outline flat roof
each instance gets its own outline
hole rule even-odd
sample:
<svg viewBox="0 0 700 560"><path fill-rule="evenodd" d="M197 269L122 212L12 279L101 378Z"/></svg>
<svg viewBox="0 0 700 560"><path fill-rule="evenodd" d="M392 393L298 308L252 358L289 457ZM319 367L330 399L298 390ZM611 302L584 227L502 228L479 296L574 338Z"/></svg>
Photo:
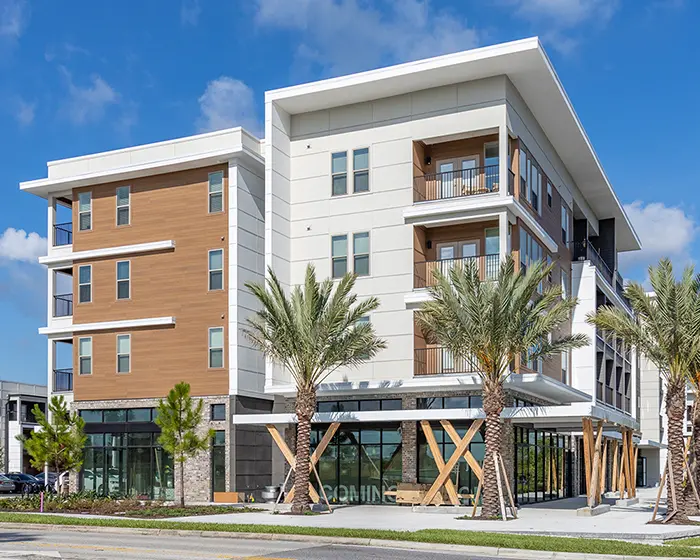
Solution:
<svg viewBox="0 0 700 560"><path fill-rule="evenodd" d="M517 89L561 158L576 184L599 219L615 217L618 251L640 250L641 243L607 177L588 137L538 37L526 39L494 45L349 75L268 91L265 95L266 102L271 102L290 114L296 114L370 101L421 90L501 75L506 75Z"/></svg>
<svg viewBox="0 0 700 560"><path fill-rule="evenodd" d="M48 173L46 178L39 179L20 183L20 189L45 198L51 194L63 193L77 187L87 186L116 181L127 181L142 177L225 163L234 157L245 158L260 165L264 164L263 141L241 127L227 129L109 151L47 162Z"/></svg>

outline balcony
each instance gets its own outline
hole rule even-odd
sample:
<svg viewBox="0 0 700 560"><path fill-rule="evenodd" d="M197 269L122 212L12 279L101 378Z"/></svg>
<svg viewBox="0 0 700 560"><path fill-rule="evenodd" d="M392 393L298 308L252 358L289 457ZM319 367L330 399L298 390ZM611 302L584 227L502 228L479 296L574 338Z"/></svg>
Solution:
<svg viewBox="0 0 700 560"><path fill-rule="evenodd" d="M433 375L475 373L477 370L472 366L468 360L461 358L455 358L445 347L428 347L414 349L414 376Z"/></svg>
<svg viewBox="0 0 700 560"><path fill-rule="evenodd" d="M54 224L53 242L53 246L57 247L71 245L72 243L72 222Z"/></svg>
<svg viewBox="0 0 700 560"><path fill-rule="evenodd" d="M64 369L53 369L53 392L71 392L73 389L73 372L72 368L68 368Z"/></svg>
<svg viewBox="0 0 700 560"><path fill-rule="evenodd" d="M436 282L434 274L436 270L440 271L443 275L448 275L453 268L467 267L467 263L475 262L477 266L482 280L490 280L497 276L500 264L500 256L497 254L477 256L459 258L418 262L414 263L414 289L422 289L434 286Z"/></svg>
<svg viewBox="0 0 700 560"><path fill-rule="evenodd" d="M612 288L613 284L613 273L598 251L587 238L586 240L573 242L573 260L588 260L594 265L607 281Z"/></svg>
<svg viewBox="0 0 700 560"><path fill-rule="evenodd" d="M73 315L73 293L67 294L53 295L54 300L53 317L67 317Z"/></svg>
<svg viewBox="0 0 700 560"><path fill-rule="evenodd" d="M499 189L499 165L490 165L481 167L475 167L450 171L430 173L414 178L414 202L445 200L482 194L497 193Z"/></svg>

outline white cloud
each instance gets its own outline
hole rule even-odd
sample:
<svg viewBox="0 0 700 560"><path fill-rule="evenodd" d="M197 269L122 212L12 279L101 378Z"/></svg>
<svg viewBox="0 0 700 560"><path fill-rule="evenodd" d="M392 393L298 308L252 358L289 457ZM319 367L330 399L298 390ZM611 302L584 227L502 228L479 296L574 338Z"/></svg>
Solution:
<svg viewBox="0 0 700 560"><path fill-rule="evenodd" d="M198 24L200 14L202 10L201 5L199 0L182 0L181 4L180 13L181 24L195 26Z"/></svg>
<svg viewBox="0 0 700 560"><path fill-rule="evenodd" d="M476 29L467 25L466 19L439 8L427 0L387 0L382 4L387 10L382 11L358 0L299 0L293 3L286 0L257 0L256 22L262 27L288 29L300 33L300 40L296 54L300 64L315 67L325 74L335 75L472 48L479 44L480 35Z"/></svg>
<svg viewBox="0 0 700 560"><path fill-rule="evenodd" d="M47 247L47 239L34 232L28 233L22 229L18 230L9 226L0 236L0 260L18 261L32 263L37 263L38 257L45 255Z"/></svg>
<svg viewBox="0 0 700 560"><path fill-rule="evenodd" d="M29 8L25 0L0 0L0 38L4 37L10 40L17 40L22 34L28 23L29 15Z"/></svg>
<svg viewBox="0 0 700 560"><path fill-rule="evenodd" d="M682 267L692 260L692 247L698 233L698 227L694 220L681 207L670 207L660 203L653 203L645 204L639 200L623 206L641 241L642 250L626 253L621 253L619 257L620 265L627 270L641 267L645 269L650 265L658 263L659 259L663 257L668 257L678 266Z"/></svg>
<svg viewBox="0 0 700 560"><path fill-rule="evenodd" d="M22 126L28 126L33 123L35 115L35 110L36 104L28 102L22 99L18 99L15 115L15 117L18 123Z"/></svg>
<svg viewBox="0 0 700 560"><path fill-rule="evenodd" d="M575 28L589 25L599 29L607 25L619 8L619 0L501 0L505 7L514 10L514 15L535 25L535 32L540 34L543 41L551 45L562 53L567 54L576 48L580 39Z"/></svg>
<svg viewBox="0 0 700 560"><path fill-rule="evenodd" d="M210 81L203 94L199 97L200 115L197 122L198 129L203 132L217 130L232 127L241 126L259 135L261 126L256 116L255 98L253 90L242 81L226 76L221 76L220 78Z"/></svg>
<svg viewBox="0 0 700 560"><path fill-rule="evenodd" d="M88 86L79 86L74 83L71 75L65 67L61 66L60 70L64 74L68 88L68 96L65 108L67 117L75 124L79 125L100 120L104 113L107 106L115 104L119 101L119 93L99 75L92 75Z"/></svg>

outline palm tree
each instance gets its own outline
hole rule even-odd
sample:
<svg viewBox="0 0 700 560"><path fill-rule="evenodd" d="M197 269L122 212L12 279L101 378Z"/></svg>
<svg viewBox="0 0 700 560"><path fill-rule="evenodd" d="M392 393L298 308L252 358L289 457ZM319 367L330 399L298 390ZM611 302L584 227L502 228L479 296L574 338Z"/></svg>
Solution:
<svg viewBox="0 0 700 560"><path fill-rule="evenodd" d="M692 267L687 267L680 280L676 280L670 260L662 258L657 267L649 267L649 278L654 294L650 296L639 283L631 282L625 288L625 293L637 318L632 318L622 310L607 306L601 307L587 319L599 329L612 333L634 346L657 366L666 383L666 412L668 420L668 446L670 461L669 469L673 471L673 487L677 504L677 512L673 520L678 523L687 522L686 503L683 487L683 456L684 452L683 427L686 398L686 382L695 371L694 366L700 357L700 299L698 292L700 285ZM672 490L669 479L666 498L670 505Z"/></svg>
<svg viewBox="0 0 700 560"><path fill-rule="evenodd" d="M502 426L501 414L505 405L504 383L511 374L511 365L517 357L526 354L532 361L589 344L588 338L582 334L557 336L552 334L569 318L577 300L564 297L560 286L547 284L540 295L539 287L544 285L552 267L539 262L534 264L523 274L516 271L512 257L508 256L501 265L495 281L481 281L479 267L473 262L450 270L448 276L435 271L435 285L429 289L433 298L422 306L416 317L427 338L442 345L454 356L468 361L482 379L483 404L486 420L486 452L483 468L483 485L482 518L498 518L500 514L495 465L493 460L494 452L501 452Z"/></svg>
<svg viewBox="0 0 700 560"><path fill-rule="evenodd" d="M267 287L261 284L245 284L261 303L261 309L248 319L248 327L244 331L248 338L271 359L286 368L295 382L297 393L296 398L297 432L295 458L294 497L291 512L299 514L309 509L309 461L311 420L316 408L316 393L318 385L336 369L344 366L355 367L370 359L386 346L384 341L377 337L370 322L362 320L379 306L379 299L372 297L360 302L352 292L356 276L349 273L342 277L336 285L331 279L317 281L314 266L307 266L304 287L297 286L287 295L272 270L268 271Z"/></svg>

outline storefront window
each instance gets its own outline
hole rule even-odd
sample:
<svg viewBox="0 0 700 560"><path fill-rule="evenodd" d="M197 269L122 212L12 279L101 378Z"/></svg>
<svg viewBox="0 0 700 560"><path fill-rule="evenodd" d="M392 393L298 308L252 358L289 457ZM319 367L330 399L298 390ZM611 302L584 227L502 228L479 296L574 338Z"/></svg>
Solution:
<svg viewBox="0 0 700 560"><path fill-rule="evenodd" d="M226 473L225 454L225 431L220 430L215 432L212 441L212 492L222 492L226 491L226 486L225 477Z"/></svg>
<svg viewBox="0 0 700 560"><path fill-rule="evenodd" d="M548 501L571 496L571 452L569 448L570 437L553 433L516 427L515 432L515 474L516 482L515 487L516 501L521 504Z"/></svg>

